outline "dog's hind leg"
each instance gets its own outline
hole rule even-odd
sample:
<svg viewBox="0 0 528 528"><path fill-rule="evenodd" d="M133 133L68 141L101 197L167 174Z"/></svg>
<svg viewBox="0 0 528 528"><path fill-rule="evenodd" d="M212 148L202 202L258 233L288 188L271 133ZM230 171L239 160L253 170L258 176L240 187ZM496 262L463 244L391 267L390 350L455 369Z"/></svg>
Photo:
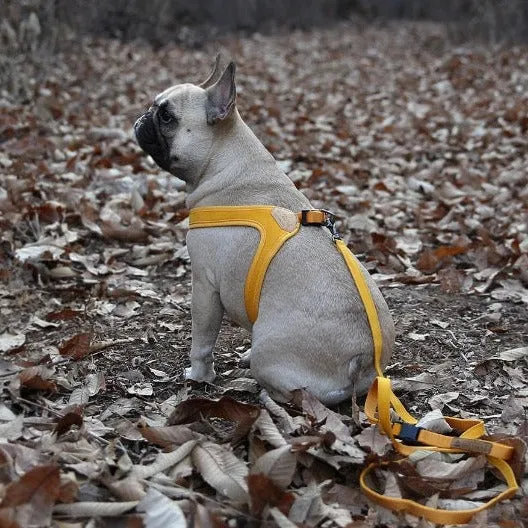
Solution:
<svg viewBox="0 0 528 528"><path fill-rule="evenodd" d="M320 394L319 397L322 403L329 406L333 406L349 398L353 397L355 398L358 381L361 371L361 364L362 362L360 358L356 356L350 360L348 368L348 375L350 382L350 384L340 389L332 390Z"/></svg>

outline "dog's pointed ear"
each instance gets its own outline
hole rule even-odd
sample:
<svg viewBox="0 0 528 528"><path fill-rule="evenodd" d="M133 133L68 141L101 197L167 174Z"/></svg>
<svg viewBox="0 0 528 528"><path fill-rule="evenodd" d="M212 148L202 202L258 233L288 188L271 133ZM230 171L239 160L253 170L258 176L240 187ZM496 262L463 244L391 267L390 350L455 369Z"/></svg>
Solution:
<svg viewBox="0 0 528 528"><path fill-rule="evenodd" d="M236 67L234 62L230 62L218 80L215 84L207 88L207 92L208 98L206 106L207 123L213 125L219 121L224 120L231 115L235 106L236 98L236 94L235 75Z"/></svg>
<svg viewBox="0 0 528 528"><path fill-rule="evenodd" d="M221 57L221 53L218 53L215 58L214 64L213 65L212 70L206 80L199 85L201 88L206 89L212 85L219 71L219 66Z"/></svg>

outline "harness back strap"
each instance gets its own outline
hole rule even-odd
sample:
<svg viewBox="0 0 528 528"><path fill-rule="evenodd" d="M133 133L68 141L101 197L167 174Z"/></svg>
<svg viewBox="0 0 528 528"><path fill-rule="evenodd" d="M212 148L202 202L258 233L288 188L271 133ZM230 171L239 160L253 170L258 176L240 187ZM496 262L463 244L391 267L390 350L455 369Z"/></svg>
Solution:
<svg viewBox="0 0 528 528"><path fill-rule="evenodd" d="M513 447L480 439L486 433L483 422L477 419L462 419L450 417L444 418L459 436L455 437L435 433L416 426L417 420L408 412L392 390L390 380L383 375L381 362L383 345L382 334L376 307L358 260L336 233L333 224L333 215L323 210L308 210L297 214L283 208L271 206L216 206L191 209L188 227L197 228L228 226L244 226L256 228L260 234L260 241L247 276L245 286L245 302L248 318L253 323L257 318L261 289L268 266L283 244L298 232L301 224L325 226L331 230L337 249L341 254L352 276L365 309L372 336L374 353L374 365L377 375L369 391L365 404L365 412L370 421L377 424L381 431L389 437L394 447L401 455L406 456L418 450L422 450L486 455L487 461L500 472L506 481L508 488L480 507L466 510L444 510L428 507L411 500L382 495L368 486L367 477L372 470L387 465L374 463L366 467L360 475L360 485L363 492L379 504L392 510L408 512L436 523L449 524L468 523L475 514L502 500L512 497L518 489L515 474L507 461L513 456ZM400 418L402 423L392 423L391 408ZM409 442L421 445L409 445L404 442Z"/></svg>

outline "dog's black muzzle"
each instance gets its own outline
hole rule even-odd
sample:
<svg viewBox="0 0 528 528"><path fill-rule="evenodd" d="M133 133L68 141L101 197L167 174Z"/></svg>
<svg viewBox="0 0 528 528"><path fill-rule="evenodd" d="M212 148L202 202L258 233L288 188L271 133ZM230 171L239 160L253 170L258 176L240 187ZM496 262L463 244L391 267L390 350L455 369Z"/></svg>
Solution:
<svg viewBox="0 0 528 528"><path fill-rule="evenodd" d="M168 150L155 125L153 114L151 110L149 110L138 119L134 125L134 131L138 142L141 148L152 157L157 164L163 169L168 171L170 167Z"/></svg>

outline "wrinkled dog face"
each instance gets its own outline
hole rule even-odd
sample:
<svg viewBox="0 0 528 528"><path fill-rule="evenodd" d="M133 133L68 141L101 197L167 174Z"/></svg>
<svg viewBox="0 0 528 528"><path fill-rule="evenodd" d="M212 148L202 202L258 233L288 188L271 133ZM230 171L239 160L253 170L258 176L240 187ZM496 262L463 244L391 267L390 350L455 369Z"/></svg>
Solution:
<svg viewBox="0 0 528 528"><path fill-rule="evenodd" d="M161 168L184 180L188 172L199 171L203 158L202 154L210 149L213 134L207 124L206 117L206 108L207 95L204 89L190 84L183 84L174 86L157 96L152 106L136 123L134 128L139 145L149 154Z"/></svg>
<svg viewBox="0 0 528 528"><path fill-rule="evenodd" d="M210 84L218 72L218 57L213 72L202 85L184 84L176 85L159 94L150 109L136 121L134 128L137 140L142 149L149 154L161 168L187 182L191 182L198 175L202 173L210 154L216 132L215 124L227 118L234 107L235 95L234 81L235 65L230 63L215 84Z"/></svg>

